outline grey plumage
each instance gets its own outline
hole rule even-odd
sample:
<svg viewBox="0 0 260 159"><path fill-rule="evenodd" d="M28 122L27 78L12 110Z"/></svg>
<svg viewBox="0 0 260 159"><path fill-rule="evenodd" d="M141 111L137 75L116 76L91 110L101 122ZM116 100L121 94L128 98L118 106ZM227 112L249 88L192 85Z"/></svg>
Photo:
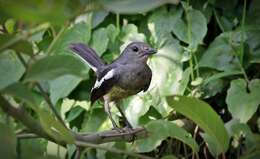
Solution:
<svg viewBox="0 0 260 159"><path fill-rule="evenodd" d="M81 43L75 43L70 46L71 50L81 57L85 61L89 64L92 69L96 72L97 79L95 84L91 92L91 103L93 103L100 98L104 96L105 102L105 107L111 101L116 101L129 96L136 94L141 91L146 91L149 87L152 76L152 72L148 65L146 64L148 56L157 52L147 44L142 42L133 42L126 47L121 55L113 62L111 64L105 65L95 52L94 50ZM112 118L110 118L115 128L116 125ZM109 108L106 110L111 117Z"/></svg>

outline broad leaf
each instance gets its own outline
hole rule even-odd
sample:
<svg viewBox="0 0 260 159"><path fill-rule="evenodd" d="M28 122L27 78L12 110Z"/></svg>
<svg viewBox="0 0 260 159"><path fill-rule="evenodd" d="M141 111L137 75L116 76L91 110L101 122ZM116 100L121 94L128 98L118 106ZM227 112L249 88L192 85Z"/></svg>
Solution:
<svg viewBox="0 0 260 159"><path fill-rule="evenodd" d="M183 21L181 18L177 20L177 21L173 27L173 31L176 36L182 41L187 42L185 43L189 44L190 48L194 49L196 48L198 44L202 44L203 43L203 39L205 36L207 32L207 21L205 17L199 10L191 9L187 9L187 11L185 11L185 18ZM186 24L185 22L186 20Z"/></svg>
<svg viewBox="0 0 260 159"><path fill-rule="evenodd" d="M59 77L53 80L49 81L50 89L50 98L53 104L55 105L58 100L62 98L67 97L76 87L82 80L82 78L75 76L69 75L66 75Z"/></svg>
<svg viewBox="0 0 260 159"><path fill-rule="evenodd" d="M238 32L225 32L220 35L211 43L209 47L203 55L199 63L200 68L201 67L207 67L216 69L222 71L236 71L240 70L239 65L239 61L237 57L238 55L238 50L241 46L237 43L241 41L241 34Z"/></svg>
<svg viewBox="0 0 260 159"><path fill-rule="evenodd" d="M49 53L54 54L58 54L71 53L69 46L71 43L80 42L87 44L89 41L91 36L91 32L90 24L81 22L74 25L70 28L66 28L63 33L59 36L57 40L52 47L52 48Z"/></svg>
<svg viewBox="0 0 260 159"><path fill-rule="evenodd" d="M78 59L77 57L69 55L55 55L53 56L48 56L37 61L30 67L26 75L25 80L28 81L40 81L51 80L61 76L71 74L69 75L74 75L79 77L86 78L89 69L86 69L85 64Z"/></svg>
<svg viewBox="0 0 260 159"><path fill-rule="evenodd" d="M123 26L119 36L121 41L125 44L124 45L120 47L121 52L125 46L131 42L137 41L141 41L145 42L146 40L146 38L144 34L138 32L138 29L136 25L132 24L127 24L129 25Z"/></svg>
<svg viewBox="0 0 260 159"><path fill-rule="evenodd" d="M169 3L174 4L176 4L180 1L176 0L100 0L100 2L103 6L106 9L113 12L118 13L130 14L139 13L144 13L148 11L158 7L165 4Z"/></svg>
<svg viewBox="0 0 260 159"><path fill-rule="evenodd" d="M30 90L28 87L21 83L14 83L3 90L3 93L6 94L11 95L13 97L23 101L27 103L33 110L37 111L42 100L41 96L35 92Z"/></svg>
<svg viewBox="0 0 260 159"><path fill-rule="evenodd" d="M60 141L65 141L68 143L73 143L74 139L72 135L69 130L64 127L50 112L46 110L48 106L43 101L43 99L35 93L31 91L25 86L20 83L16 83L8 87L4 90L4 93L11 95L14 97L19 99L28 104L37 114L38 115L42 125L47 133L57 140Z"/></svg>
<svg viewBox="0 0 260 159"><path fill-rule="evenodd" d="M161 9L154 11L151 15L148 20L148 26L150 33L151 31L152 38L157 45L159 45L164 42L166 36L167 37L168 37L174 29L174 27L179 19L180 19L183 13L183 10L179 9L174 11L170 10L171 11L167 11L166 8L161 8Z"/></svg>
<svg viewBox="0 0 260 159"><path fill-rule="evenodd" d="M137 151L142 152L147 152L151 151L161 144L162 141L168 137L176 138L177 139L181 141L191 147L193 151L198 151L198 146L196 142L188 132L187 132L182 128L178 126L174 123L169 121L160 120L156 120L148 123L145 127L149 134L149 137L145 139L138 140L136 143L137 147Z"/></svg>
<svg viewBox="0 0 260 159"><path fill-rule="evenodd" d="M84 120L81 127L82 127L81 132L95 132L99 131L106 130L110 127L113 127L109 119L108 121L108 117L103 108L95 108L90 112L85 114L84 119Z"/></svg>
<svg viewBox="0 0 260 159"><path fill-rule="evenodd" d="M106 28L99 28L99 29L94 31L93 34L91 43L91 47L95 50L98 55L100 56L106 51L108 44L109 40L108 35L108 30L107 32Z"/></svg>
<svg viewBox="0 0 260 159"><path fill-rule="evenodd" d="M0 90L1 90L11 84L16 82L21 78L25 71L25 69L22 64L13 51L7 51L5 52L0 54Z"/></svg>
<svg viewBox="0 0 260 159"><path fill-rule="evenodd" d="M167 99L168 104L172 107L178 112L182 114L190 119L194 122L202 129L211 137L211 141L215 143L217 147L217 154L224 153L228 148L229 142L229 138L227 132L221 119L217 114L211 107L211 106L204 102L198 99L193 97L177 96L171 97L173 96L168 96Z"/></svg>
<svg viewBox="0 0 260 159"><path fill-rule="evenodd" d="M236 79L238 80L233 80L229 89L227 93L226 102L228 105L228 109L234 118L236 118L245 123L251 118L256 111L260 103L260 80L258 79L251 80L249 84L248 82L248 87L246 81L242 79Z"/></svg>

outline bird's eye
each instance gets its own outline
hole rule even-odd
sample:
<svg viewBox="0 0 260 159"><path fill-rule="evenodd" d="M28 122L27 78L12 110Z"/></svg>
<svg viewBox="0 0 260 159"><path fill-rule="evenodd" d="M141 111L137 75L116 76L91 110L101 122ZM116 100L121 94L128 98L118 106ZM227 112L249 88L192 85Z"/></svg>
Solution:
<svg viewBox="0 0 260 159"><path fill-rule="evenodd" d="M138 52L139 48L138 50L138 47L135 46L131 49L135 52Z"/></svg>

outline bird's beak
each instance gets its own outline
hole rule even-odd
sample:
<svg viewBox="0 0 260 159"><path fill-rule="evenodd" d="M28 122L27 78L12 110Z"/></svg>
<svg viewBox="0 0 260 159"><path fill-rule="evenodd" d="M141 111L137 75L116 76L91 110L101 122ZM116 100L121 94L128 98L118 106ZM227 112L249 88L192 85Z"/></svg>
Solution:
<svg viewBox="0 0 260 159"><path fill-rule="evenodd" d="M150 50L147 50L146 54L149 55L151 55L157 53L157 50L156 50L152 48L148 49Z"/></svg>

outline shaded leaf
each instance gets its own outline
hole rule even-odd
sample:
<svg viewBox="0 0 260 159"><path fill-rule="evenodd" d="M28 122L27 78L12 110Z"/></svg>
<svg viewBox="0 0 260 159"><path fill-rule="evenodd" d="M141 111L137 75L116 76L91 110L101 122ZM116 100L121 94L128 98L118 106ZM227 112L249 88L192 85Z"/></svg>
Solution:
<svg viewBox="0 0 260 159"><path fill-rule="evenodd" d="M246 81L242 79L236 79L238 80L233 80L229 89L227 93L226 102L228 105L228 109L234 118L236 118L240 120L240 122L244 122L246 123L253 115L256 111L260 103L260 80L258 79L251 80L247 87Z"/></svg>
<svg viewBox="0 0 260 159"><path fill-rule="evenodd" d="M50 89L50 98L53 104L55 105L58 100L62 98L67 97L76 87L82 80L82 78L75 76L69 75L66 75L59 77L53 80L49 81Z"/></svg>
<svg viewBox="0 0 260 159"><path fill-rule="evenodd" d="M29 159L43 157L46 150L47 143L48 142L43 139L27 139L25 140L19 140L19 142L21 150L20 149L21 153L21 155L20 153L22 159L26 159L27 158Z"/></svg>
<svg viewBox="0 0 260 159"><path fill-rule="evenodd" d="M168 104L172 107L178 112L182 114L190 119L194 122L202 129L211 137L211 141L214 142L217 147L216 153L219 154L226 151L228 149L229 139L227 132L221 119L217 114L211 107L211 106L204 102L200 100L193 97L177 96L174 97L170 96L167 99Z"/></svg>
<svg viewBox="0 0 260 159"><path fill-rule="evenodd" d="M52 48L50 51L51 54L61 54L68 53L70 54L71 52L69 48L70 43L82 42L83 43L87 44L89 41L91 37L91 28L89 23L88 23L80 22L82 23L78 23L69 28L66 28L61 34L57 40L52 47Z"/></svg>
<svg viewBox="0 0 260 159"><path fill-rule="evenodd" d="M20 61L17 57L14 52L9 50L10 51L6 51L0 54L0 90L1 90L11 84L16 82L21 78L25 71L25 69Z"/></svg>
<svg viewBox="0 0 260 159"><path fill-rule="evenodd" d="M103 108L95 108L89 113L85 114L84 120L82 124L82 127L81 132L95 132L105 130L109 127L111 127L111 123L108 119L108 117Z"/></svg>
<svg viewBox="0 0 260 159"><path fill-rule="evenodd" d="M37 61L29 68L25 78L26 81L40 81L51 80L64 75L69 75L67 74L73 75L84 78L88 76L87 75L89 68L86 68L85 64L79 60L79 59L74 56L68 55L56 55L52 56L48 56Z"/></svg>
<svg viewBox="0 0 260 159"><path fill-rule="evenodd" d="M100 0L99 2L101 3L104 8L110 11L117 13L131 14L138 13L144 13L148 11L158 7L165 4L169 3L174 4L178 4L179 1L177 0Z"/></svg>
<svg viewBox="0 0 260 159"><path fill-rule="evenodd" d="M196 48L198 44L202 44L204 38L207 32L207 21L205 17L199 10L191 9L187 9L185 12L185 20L179 19L177 21L173 27L173 31L176 36L182 41L187 42L185 43L189 44L190 48ZM186 24L185 22L186 20Z"/></svg>
<svg viewBox="0 0 260 159"><path fill-rule="evenodd" d="M168 137L176 138L189 146L194 150L192 151L198 151L198 146L196 142L188 132L187 132L182 128L176 125L175 123L167 121L161 120L155 120L157 121L152 121L148 123L145 127L148 132L149 132L149 138L138 140L136 143L138 152L147 152L151 151L161 144L162 141Z"/></svg>
<svg viewBox="0 0 260 159"><path fill-rule="evenodd" d="M238 55L238 50L240 46L237 42L241 42L241 36L242 35L237 32L226 32L224 33L223 33L217 37L215 39L210 45L203 55L199 63L200 68L201 67L207 67L216 69L222 71L236 71L240 70L239 65L239 61L237 57Z"/></svg>

